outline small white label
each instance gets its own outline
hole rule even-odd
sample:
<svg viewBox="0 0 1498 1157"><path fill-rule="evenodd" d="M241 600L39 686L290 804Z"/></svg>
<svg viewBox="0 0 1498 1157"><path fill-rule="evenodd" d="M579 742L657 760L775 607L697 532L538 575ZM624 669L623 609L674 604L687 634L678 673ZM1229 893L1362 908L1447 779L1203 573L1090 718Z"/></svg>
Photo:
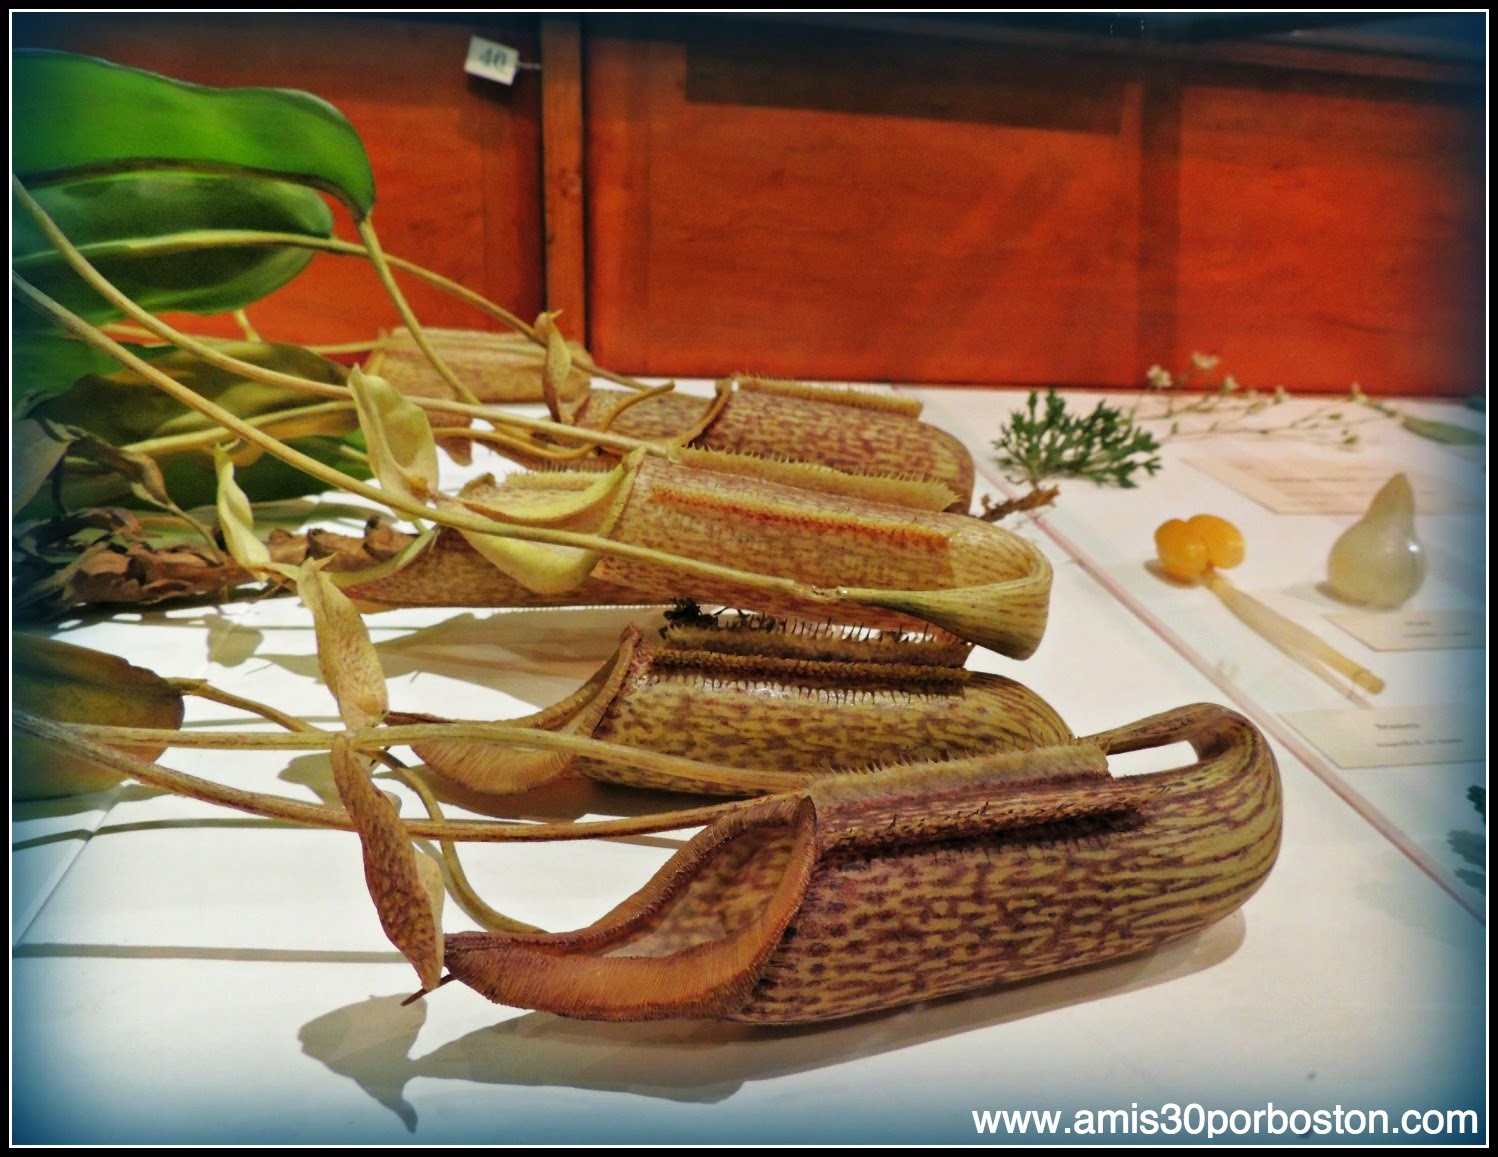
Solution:
<svg viewBox="0 0 1498 1157"><path fill-rule="evenodd" d="M1284 713L1284 719L1342 768L1386 767L1457 762L1478 762L1484 759L1484 712L1477 706L1429 706L1425 707L1360 710L1324 710Z"/></svg>
<svg viewBox="0 0 1498 1157"><path fill-rule="evenodd" d="M1277 514L1363 514L1375 494L1401 467L1390 461L1344 461L1283 454L1272 458L1248 455L1185 459L1188 464L1227 484ZM1481 493L1465 491L1444 480L1405 470L1415 495L1415 508L1421 515L1482 513L1486 508Z"/></svg>
<svg viewBox="0 0 1498 1157"><path fill-rule="evenodd" d="M472 36L464 69L469 74L507 85L513 84L519 64L519 52L506 45Z"/></svg>
<svg viewBox="0 0 1498 1157"><path fill-rule="evenodd" d="M1329 620L1374 650L1391 651L1479 648L1486 646L1485 617L1477 612L1447 611L1391 611L1387 612L1349 612L1326 615Z"/></svg>

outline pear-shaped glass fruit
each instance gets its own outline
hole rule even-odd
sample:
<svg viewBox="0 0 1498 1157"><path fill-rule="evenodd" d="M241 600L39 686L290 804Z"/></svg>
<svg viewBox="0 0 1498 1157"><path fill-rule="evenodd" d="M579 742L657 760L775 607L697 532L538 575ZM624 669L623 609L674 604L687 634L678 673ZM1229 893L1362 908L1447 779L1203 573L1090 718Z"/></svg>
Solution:
<svg viewBox="0 0 1498 1157"><path fill-rule="evenodd" d="M1401 606L1420 588L1426 573L1426 558L1414 530L1414 501L1409 481L1403 473L1394 475L1376 494L1366 514L1336 541L1328 558L1327 592L1350 604L1391 610Z"/></svg>

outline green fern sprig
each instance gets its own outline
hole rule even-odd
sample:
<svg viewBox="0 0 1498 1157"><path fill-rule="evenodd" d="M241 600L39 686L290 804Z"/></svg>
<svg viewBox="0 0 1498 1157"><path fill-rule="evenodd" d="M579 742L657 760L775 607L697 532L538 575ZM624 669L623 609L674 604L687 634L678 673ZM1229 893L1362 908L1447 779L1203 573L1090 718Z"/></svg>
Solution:
<svg viewBox="0 0 1498 1157"><path fill-rule="evenodd" d="M1025 408L1012 414L1006 427L992 444L1000 465L1014 470L1020 479L1036 489L1044 479L1056 477L1079 477L1104 485L1135 488L1137 474L1153 475L1161 468L1160 445L1153 434L1135 424L1132 416L1102 401L1089 414L1072 413L1054 388L1048 391L1042 411L1038 392L1031 392Z"/></svg>

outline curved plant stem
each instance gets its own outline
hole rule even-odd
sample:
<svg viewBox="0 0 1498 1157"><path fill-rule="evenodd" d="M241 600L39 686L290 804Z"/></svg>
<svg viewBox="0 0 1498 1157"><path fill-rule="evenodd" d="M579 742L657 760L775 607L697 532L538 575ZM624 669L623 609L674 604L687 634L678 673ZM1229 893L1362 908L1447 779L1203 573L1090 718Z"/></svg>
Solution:
<svg viewBox="0 0 1498 1157"><path fill-rule="evenodd" d="M448 890L462 909L488 931L530 932L539 930L534 926L508 917L494 909L478 896L463 868L454 843L446 839L437 841L447 873ZM168 685L182 693L236 708L263 717L293 732L317 732L321 730L272 706L225 691L199 679L167 679ZM375 754L421 800L430 818L436 821L445 820L440 803L425 782L411 773L404 763L387 752Z"/></svg>
<svg viewBox="0 0 1498 1157"><path fill-rule="evenodd" d="M441 740L489 742L584 756L661 775L695 779L745 793L795 790L805 786L806 777L796 773L734 768L569 734L507 724L454 721L445 723L385 726L352 732L334 732L302 726L292 729L293 734L235 731L204 731L107 726L78 723L69 725L75 734L94 742L120 746L242 750L331 750L337 737L346 736L355 750L370 755L394 747Z"/></svg>
<svg viewBox="0 0 1498 1157"><path fill-rule="evenodd" d="M370 254L361 246L335 237L324 238L292 233L228 230L189 232L161 237L87 245L86 253L93 258L166 255L220 247L270 246L307 248L337 256L370 259ZM462 284L414 262L382 251L382 257L391 269L398 270L455 297L544 348L545 343L530 324L508 310ZM634 390L654 390L660 388L598 365L589 354L574 354L579 369ZM360 342L312 349L326 353L361 353L373 347L374 342ZM17 263L21 270L37 262L33 260Z"/></svg>
<svg viewBox="0 0 1498 1157"><path fill-rule="evenodd" d="M446 871L448 891L463 910L487 931L526 932L540 931L539 927L509 917L495 909L480 898L468 878L459 858L455 844L450 840L437 840L442 864ZM445 819L439 802L429 786L402 764L395 773L407 787L417 795L432 820L441 821Z"/></svg>
<svg viewBox="0 0 1498 1157"><path fill-rule="evenodd" d="M123 342L127 341L138 345L153 346L161 346L167 344L157 334L142 327L120 321L113 321L102 324L99 328L105 334L115 340ZM13 269L23 269L31 263L22 261L13 263ZM215 337L208 340L217 340Z"/></svg>
<svg viewBox="0 0 1498 1157"><path fill-rule="evenodd" d="M156 456L212 447L235 437L230 431L220 425L205 429L144 440L120 448L128 452ZM341 413L352 413L356 410L352 400L321 403L258 415L242 419L257 428L276 424L281 422Z"/></svg>
<svg viewBox="0 0 1498 1157"><path fill-rule="evenodd" d="M134 758L83 736L78 725L62 724L13 708L13 726L18 730L152 787L264 817L307 826L350 831L354 830L346 811L228 787ZM420 838L447 839L463 842L543 842L642 835L700 826L733 812L761 803L759 799L728 802L645 817L586 823L541 824L461 821L404 821L409 835Z"/></svg>
<svg viewBox="0 0 1498 1157"><path fill-rule="evenodd" d="M419 347L439 374L455 392L459 399L470 404L478 404L478 400L456 376L432 346L395 280L381 247L370 216L366 214L357 220L356 227L367 254L382 284Z"/></svg>
<svg viewBox="0 0 1498 1157"><path fill-rule="evenodd" d="M302 732L317 732L321 730L302 720L269 705L222 690L201 679L189 678L168 678L164 681L172 689L184 695L190 695L260 716L291 731Z"/></svg>
<svg viewBox="0 0 1498 1157"><path fill-rule="evenodd" d="M252 443L332 488L345 490L414 519L427 520L462 531L577 548L673 567L686 573L705 576L816 603L836 604L838 593L820 589L790 579L750 572L588 534L498 522L489 519L440 511L416 501L351 478L272 437L162 373L13 273L12 286L28 303L82 340L144 377L183 404L213 420L242 439Z"/></svg>
<svg viewBox="0 0 1498 1157"><path fill-rule="evenodd" d="M378 344L377 340L367 340L335 344L312 345L305 347L311 352L324 357L333 357L343 355L361 354L372 352Z"/></svg>
<svg viewBox="0 0 1498 1157"><path fill-rule="evenodd" d="M531 445L496 430L486 430L470 428L458 429L443 428L441 435L442 440L459 439L503 448L521 456L555 462L579 461L594 452L594 447L587 445L579 446L569 450Z"/></svg>
<svg viewBox="0 0 1498 1157"><path fill-rule="evenodd" d="M96 292L158 339L187 351L214 366L241 375L247 379L335 399L346 399L350 393L343 387L309 381L300 377L256 366L225 353L212 342L200 340L164 323L131 299L100 274L84 254L63 234L38 202L13 178L13 194L69 266ZM670 454L669 448L542 419L528 418L491 407L450 399L412 398L422 408L463 415L501 425L508 425L574 441L625 452L644 446L653 453ZM361 255L364 251L346 242L338 243ZM25 280L13 269L13 282ZM122 252L139 252L139 248L127 247Z"/></svg>
<svg viewBox="0 0 1498 1157"><path fill-rule="evenodd" d="M675 387L673 381L658 386L642 390L631 397L624 400L610 412L599 428L603 431L607 431L621 414L633 406L650 399L673 391Z"/></svg>

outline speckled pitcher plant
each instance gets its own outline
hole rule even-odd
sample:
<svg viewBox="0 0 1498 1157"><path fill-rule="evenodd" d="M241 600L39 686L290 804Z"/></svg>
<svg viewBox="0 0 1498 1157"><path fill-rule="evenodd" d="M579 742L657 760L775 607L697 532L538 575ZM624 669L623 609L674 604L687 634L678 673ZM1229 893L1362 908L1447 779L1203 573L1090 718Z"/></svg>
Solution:
<svg viewBox="0 0 1498 1157"><path fill-rule="evenodd" d="M304 563L293 578L317 623L320 669L339 702L344 730L323 732L195 682L170 682L140 671L119 679L120 661L43 643L30 667L69 671L68 684L87 683L90 702L36 692L13 712L22 757L48 769L85 767L91 787L110 774L279 819L358 832L371 896L388 937L414 964L424 993L453 978L502 1003L606 1020L700 1017L770 1023L815 1022L1118 958L1202 928L1238 908L1262 882L1276 858L1281 828L1278 771L1264 738L1240 715L1199 704L1079 740L1034 694L1005 680L963 679L929 640L857 639L819 649L826 629L799 632L780 655L752 656L746 640L779 634L758 628L705 652L692 637L653 654L635 636L562 708L508 724L418 721L390 710L378 661L358 612L315 563ZM707 825L635 895L586 930L548 934L504 917L477 897L453 854L450 841L571 839L668 830ZM370 777L373 759L405 744L433 758L436 777L501 794L568 771L651 787L666 785L760 798L620 821L549 825L446 821L424 780L401 768L432 817L406 821ZM225 788L145 761L169 746L330 750L342 810ZM165 726L186 692L258 711L288 726L290 734L192 732ZM850 730L841 760L826 751L827 705L866 697L890 723L877 734ZM1108 770L1107 754L1189 742L1196 759L1174 770L1118 778ZM418 837L444 840L448 888L485 931L441 935L441 868L413 845ZM684 708L712 716L687 757L662 724ZM911 755L889 755L901 735L927 731L941 738ZM149 726L67 723L82 712ZM602 741L566 724L587 716ZM882 688L867 669L884 663Z"/></svg>

